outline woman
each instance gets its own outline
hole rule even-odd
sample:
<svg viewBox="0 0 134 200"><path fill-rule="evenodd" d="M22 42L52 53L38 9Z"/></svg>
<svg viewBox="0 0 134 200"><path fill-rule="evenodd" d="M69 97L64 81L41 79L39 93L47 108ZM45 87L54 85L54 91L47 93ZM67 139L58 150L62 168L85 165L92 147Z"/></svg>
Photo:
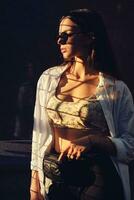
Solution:
<svg viewBox="0 0 134 200"><path fill-rule="evenodd" d="M32 158L31 163L32 175L30 191L31 193L31 200L53 199L91 200L95 199L102 200L111 199L126 200L130 200L130 190L128 168L128 164L134 157L134 110L132 97L130 92L126 85L121 81L115 79L107 73L113 66L112 58L106 33L102 19L96 12L85 9L73 10L62 18L59 27L59 35L57 41L65 63L63 65L54 67L47 70L42 74L38 82L34 119L34 124L32 146ZM58 156L58 160L62 162L65 158L68 160L75 160L77 162L86 155L92 164L89 167L94 175L90 184L73 185L71 184L58 183L44 175L43 168L43 156L55 152ZM76 163L76 169L80 167ZM81 174L85 171L81 168Z"/></svg>

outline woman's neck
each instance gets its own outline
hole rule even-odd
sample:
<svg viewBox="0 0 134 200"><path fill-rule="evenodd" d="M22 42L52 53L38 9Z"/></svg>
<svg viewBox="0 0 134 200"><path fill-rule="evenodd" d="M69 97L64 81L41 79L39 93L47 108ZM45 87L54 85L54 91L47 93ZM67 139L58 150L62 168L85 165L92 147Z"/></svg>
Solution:
<svg viewBox="0 0 134 200"><path fill-rule="evenodd" d="M88 61L81 60L83 59L75 58L75 60L73 61L71 66L69 70L70 70L69 73L73 75L78 79L84 80L86 77L91 75L94 74L95 70L94 72L93 70L89 65L87 62Z"/></svg>

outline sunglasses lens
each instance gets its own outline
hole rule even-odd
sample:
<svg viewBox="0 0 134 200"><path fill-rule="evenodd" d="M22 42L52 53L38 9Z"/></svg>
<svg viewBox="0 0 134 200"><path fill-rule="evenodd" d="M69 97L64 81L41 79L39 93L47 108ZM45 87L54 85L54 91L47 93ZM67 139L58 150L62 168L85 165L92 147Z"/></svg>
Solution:
<svg viewBox="0 0 134 200"><path fill-rule="evenodd" d="M68 39L68 34L64 32L62 33L59 35L58 35L57 39L59 44L66 44L66 43Z"/></svg>

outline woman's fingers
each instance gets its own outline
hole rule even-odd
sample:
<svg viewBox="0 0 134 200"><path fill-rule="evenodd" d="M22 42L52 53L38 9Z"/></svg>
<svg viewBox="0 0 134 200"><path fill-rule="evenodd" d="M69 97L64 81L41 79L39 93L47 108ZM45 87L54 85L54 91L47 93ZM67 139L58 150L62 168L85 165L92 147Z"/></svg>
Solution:
<svg viewBox="0 0 134 200"><path fill-rule="evenodd" d="M62 160L63 156L64 156L64 152L61 152L58 158L58 161Z"/></svg>
<svg viewBox="0 0 134 200"><path fill-rule="evenodd" d="M81 153L80 149L78 152L77 150L76 160L80 158L81 154Z"/></svg>
<svg viewBox="0 0 134 200"><path fill-rule="evenodd" d="M77 156L77 154L79 150L79 146L75 145L73 145L73 149L70 157L72 159Z"/></svg>
<svg viewBox="0 0 134 200"><path fill-rule="evenodd" d="M75 145L71 144L68 150L67 155L68 158L72 158L72 154L74 150L74 146Z"/></svg>
<svg viewBox="0 0 134 200"><path fill-rule="evenodd" d="M69 149L68 153L68 157L72 159L74 158L78 159L81 155L81 153L85 151L86 148L84 146L76 145L72 145L71 149Z"/></svg>
<svg viewBox="0 0 134 200"><path fill-rule="evenodd" d="M83 146L72 144L68 147L62 152L61 153L58 158L58 161L62 160L65 155L67 155L68 158L73 159L74 158L78 159L81 155L81 153L85 151L86 148Z"/></svg>
<svg viewBox="0 0 134 200"><path fill-rule="evenodd" d="M68 151L70 146L68 146L65 150L61 152L58 158L58 161L62 160L64 156L68 154Z"/></svg>

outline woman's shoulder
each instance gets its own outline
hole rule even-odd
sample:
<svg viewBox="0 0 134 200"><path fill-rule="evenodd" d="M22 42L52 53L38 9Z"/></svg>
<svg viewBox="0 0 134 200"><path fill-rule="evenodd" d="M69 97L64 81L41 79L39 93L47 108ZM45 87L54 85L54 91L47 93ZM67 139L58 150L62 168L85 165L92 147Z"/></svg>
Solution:
<svg viewBox="0 0 134 200"><path fill-rule="evenodd" d="M48 68L44 71L43 72L40 76L38 80L37 86L38 85L45 85L51 83L49 82L59 77L63 72L66 68L66 66L64 65L58 65L56 66L50 67Z"/></svg>
<svg viewBox="0 0 134 200"><path fill-rule="evenodd" d="M105 82L109 84L110 86L110 84L113 85L114 89L122 95L126 97L127 99L128 96L132 96L132 94L127 84L127 82L126 84L123 80L115 78L115 77L105 74L102 76L104 76Z"/></svg>
<svg viewBox="0 0 134 200"><path fill-rule="evenodd" d="M114 76L104 73L103 74L104 82L108 84L108 82L111 86L111 84L114 85L115 85L120 88L120 87L123 88L127 87L127 85L123 80L119 79Z"/></svg>
<svg viewBox="0 0 134 200"><path fill-rule="evenodd" d="M111 87L113 87L116 92L121 93L119 94L124 96L125 94L126 96L130 95L130 96L132 95L130 90L128 86L123 80L119 79L117 79L117 78L107 74L102 74L103 79L102 84L102 85L108 89Z"/></svg>

